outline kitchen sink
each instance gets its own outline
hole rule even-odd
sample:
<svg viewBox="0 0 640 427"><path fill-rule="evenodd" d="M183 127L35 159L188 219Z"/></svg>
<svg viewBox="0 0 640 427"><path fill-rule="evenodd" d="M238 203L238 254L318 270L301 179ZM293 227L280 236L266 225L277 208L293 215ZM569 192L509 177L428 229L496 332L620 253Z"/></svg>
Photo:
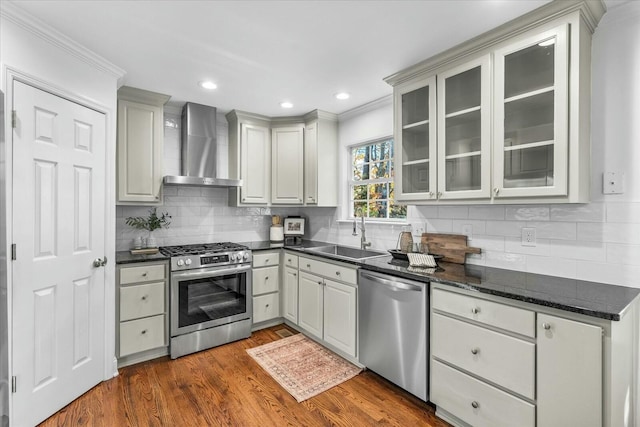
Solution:
<svg viewBox="0 0 640 427"><path fill-rule="evenodd" d="M318 252L340 258L357 261L377 257L389 255L387 254L388 253L370 250L364 250L357 248L338 245L329 245L323 246L309 248L305 249L310 252Z"/></svg>

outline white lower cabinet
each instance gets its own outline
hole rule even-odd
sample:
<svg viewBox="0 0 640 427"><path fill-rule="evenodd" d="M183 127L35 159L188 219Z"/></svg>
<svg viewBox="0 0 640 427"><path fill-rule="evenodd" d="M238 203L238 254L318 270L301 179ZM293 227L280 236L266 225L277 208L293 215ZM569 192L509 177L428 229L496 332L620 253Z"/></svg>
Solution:
<svg viewBox="0 0 640 427"><path fill-rule="evenodd" d="M118 363L120 367L140 362L164 355L168 353L168 305L167 301L168 295L168 263L163 262L148 262L118 265L117 309L118 313L117 344Z"/></svg>
<svg viewBox="0 0 640 427"><path fill-rule="evenodd" d="M603 362L602 357L603 331L600 327L544 314L538 314L537 370L538 397L537 402L538 426L545 427L577 425L582 427L601 426L603 417L602 370Z"/></svg>
<svg viewBox="0 0 640 427"><path fill-rule="evenodd" d="M258 324L279 318L280 316L280 250L269 250L271 251L257 252L253 254L252 263L252 285L253 325ZM267 324L259 327L270 326Z"/></svg>
<svg viewBox="0 0 640 427"><path fill-rule="evenodd" d="M316 259L300 257L299 262L300 273L298 291L298 326L308 333L322 340L330 346L342 352L346 355L355 358L357 354L357 272L355 268L321 261Z"/></svg>
<svg viewBox="0 0 640 427"><path fill-rule="evenodd" d="M289 266L285 264L283 277L282 290L282 316L293 323L298 325L298 269ZM288 255L290 259L292 255Z"/></svg>
<svg viewBox="0 0 640 427"><path fill-rule="evenodd" d="M532 426L543 427L574 426L611 427L630 424L624 409L625 391L632 387L633 362L629 357L628 341L633 341L633 314L615 322L557 310L486 295L481 298L461 290L444 290L445 286L431 283L431 376L430 399L437 407L437 414L454 425L467 426Z"/></svg>

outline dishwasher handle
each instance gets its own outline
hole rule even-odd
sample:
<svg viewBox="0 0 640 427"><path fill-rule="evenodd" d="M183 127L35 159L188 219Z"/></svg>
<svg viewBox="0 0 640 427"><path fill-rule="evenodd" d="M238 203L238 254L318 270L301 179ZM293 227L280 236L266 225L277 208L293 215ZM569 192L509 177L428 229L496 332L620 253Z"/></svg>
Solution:
<svg viewBox="0 0 640 427"><path fill-rule="evenodd" d="M401 282L394 281L382 278L377 276L373 276L365 273L361 273L361 276L376 283L380 284L388 288L393 291L414 291L420 292L424 289L422 286Z"/></svg>

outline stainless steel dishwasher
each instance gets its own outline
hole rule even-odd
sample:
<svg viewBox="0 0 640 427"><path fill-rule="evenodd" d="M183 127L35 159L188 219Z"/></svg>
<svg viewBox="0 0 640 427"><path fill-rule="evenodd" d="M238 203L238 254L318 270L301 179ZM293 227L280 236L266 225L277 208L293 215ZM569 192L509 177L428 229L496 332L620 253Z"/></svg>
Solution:
<svg viewBox="0 0 640 427"><path fill-rule="evenodd" d="M428 347L428 302L429 288L428 284L360 269L358 287L359 314L358 319L360 362L371 370L425 401L428 401L428 367L427 363Z"/></svg>

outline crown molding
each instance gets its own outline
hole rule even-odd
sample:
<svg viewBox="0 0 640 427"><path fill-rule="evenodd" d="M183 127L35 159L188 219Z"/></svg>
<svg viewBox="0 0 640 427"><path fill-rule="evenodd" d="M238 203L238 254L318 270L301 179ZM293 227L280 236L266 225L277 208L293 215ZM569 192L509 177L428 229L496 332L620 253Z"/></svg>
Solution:
<svg viewBox="0 0 640 427"><path fill-rule="evenodd" d="M119 80L123 78L126 73L124 70L55 29L43 21L29 14L12 1L7 0L3 0L0 9L0 16L10 22L40 38L50 44L66 52L85 63L97 69L113 76Z"/></svg>
<svg viewBox="0 0 640 427"><path fill-rule="evenodd" d="M344 112L338 115L338 120L341 122L350 119L354 117L392 104L393 99L391 94L354 108L350 110Z"/></svg>

